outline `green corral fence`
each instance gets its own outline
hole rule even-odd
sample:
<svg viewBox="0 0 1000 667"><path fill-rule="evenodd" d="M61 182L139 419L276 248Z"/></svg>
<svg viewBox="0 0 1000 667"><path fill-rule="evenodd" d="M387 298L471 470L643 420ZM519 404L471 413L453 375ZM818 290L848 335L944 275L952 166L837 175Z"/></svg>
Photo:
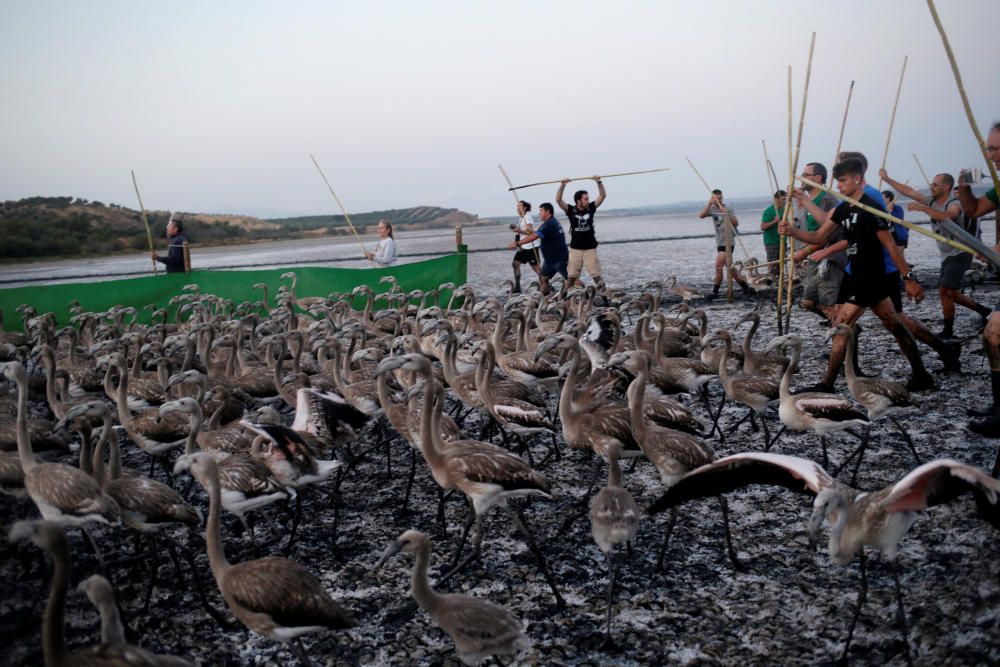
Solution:
<svg viewBox="0 0 1000 667"><path fill-rule="evenodd" d="M68 305L75 299L84 310L99 312L116 305L133 306L139 309L139 321L149 322L150 312L140 310L148 304L166 307L170 299L181 292L184 285L195 284L204 292L230 299L237 303L260 300L262 291L251 287L257 283L267 283L271 297L280 285L290 283L279 278L284 272L293 271L297 274L296 297L325 296L332 292L347 292L361 284L367 284L376 292L388 291L392 286L378 281L384 276L394 276L403 290L429 290L449 281L459 286L467 281L467 256L465 246L460 246L457 253L428 260L377 269L306 267L283 268L260 270L196 270L189 272L115 280L39 285L0 289L0 303L8 330L16 329L15 310L20 304L29 304L40 313L53 312L62 326L68 322Z"/></svg>

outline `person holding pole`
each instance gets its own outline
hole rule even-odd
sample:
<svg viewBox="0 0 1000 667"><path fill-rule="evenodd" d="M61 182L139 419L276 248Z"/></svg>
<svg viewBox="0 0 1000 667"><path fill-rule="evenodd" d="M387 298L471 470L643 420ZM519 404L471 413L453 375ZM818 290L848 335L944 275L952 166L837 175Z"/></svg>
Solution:
<svg viewBox="0 0 1000 667"><path fill-rule="evenodd" d="M549 282L554 275L560 274L566 282L567 276L568 254L564 232L561 225L555 217L553 205L547 202L540 205L539 210L540 226L525 237L517 240L508 247L514 249L539 241L543 262L539 273L540 287L543 294L548 294L550 290Z"/></svg>
<svg viewBox="0 0 1000 667"><path fill-rule="evenodd" d="M738 284L745 295L752 295L753 291L730 261L734 239L739 222L732 207L724 204L722 191L718 189L713 189L709 200L705 207L699 213L698 217L702 219L711 217L713 221L717 253L715 263L715 270L713 291L709 298L713 299L718 297L723 277L723 268L729 266L733 278Z"/></svg>
<svg viewBox="0 0 1000 667"><path fill-rule="evenodd" d="M780 272L779 259L780 237L778 233L777 226L781 219L782 212L786 206L787 194L784 190L777 190L773 197L773 204L764 210L762 214L760 228L763 233L763 242L766 256L766 260L769 264L769 274L776 279Z"/></svg>
<svg viewBox="0 0 1000 667"><path fill-rule="evenodd" d="M847 261L846 242L834 246L844 238L842 227L836 227L824 245L806 245L795 252L794 262L803 266L805 270L804 287L799 307L815 313L832 322L839 299ZM817 187L809 186L804 189L811 202L825 213L837 207L838 201ZM825 186L827 179L827 168L822 163L812 162L805 165L801 174L802 178ZM816 232L821 225L806 208L799 206L795 215L795 226L808 232Z"/></svg>
<svg viewBox="0 0 1000 667"><path fill-rule="evenodd" d="M587 190L579 190L574 193L574 205L570 206L562 199L566 185L572 179L566 178L562 179L556 196L557 204L566 214L570 223L570 236L567 286L572 287L580 278L582 270L584 267L600 291L605 287L601 274L601 267L597 253L598 243L595 236L594 219L596 211L606 199L606 191L600 176L596 175L591 178L597 183L599 193L597 199L591 202Z"/></svg>
<svg viewBox="0 0 1000 667"><path fill-rule="evenodd" d="M870 308L896 340L912 368L912 375L907 387L911 392L934 388L933 379L924 366L914 337L898 318L889 296L890 286L886 279L882 250L889 252L893 259L905 266L900 250L892 238L886 221L846 201L831 211L821 210L803 190L797 188L796 193L799 205L805 207L821 225L815 233L797 229L787 222L779 224L779 233L812 245L823 245L837 227L842 227L847 241L852 270L850 278L845 286L845 301L837 309L834 324L845 323L851 326ZM832 171L841 193L866 205L878 208L878 204L863 192L864 165L859 159L848 159L837 164ZM834 337L826 374L820 383L807 391L831 392L845 357L846 337ZM905 286L908 296L915 299L923 298L923 290L917 281L907 272Z"/></svg>
<svg viewBox="0 0 1000 667"><path fill-rule="evenodd" d="M391 223L382 218L377 225L377 229L380 239L376 247L374 252L366 252L366 257L375 264L377 268L384 268L396 264L396 248L393 236L393 229Z"/></svg>
<svg viewBox="0 0 1000 667"><path fill-rule="evenodd" d="M183 233L183 223L179 220L171 219L168 223L166 230L166 235L170 242L166 256L158 256L155 251L150 252L153 260L163 263L166 268L166 273L171 273L184 272L185 268L184 259L184 245L189 241Z"/></svg>
<svg viewBox="0 0 1000 667"><path fill-rule="evenodd" d="M537 276L540 271L537 248L542 244L539 239L519 245L518 242L522 236L526 237L534 232L534 220L531 214L531 204L521 199L517 204L517 210L520 220L510 226L515 233L514 247L518 249L514 256L512 263L514 278L514 285L512 293L521 293L521 264L528 264Z"/></svg>
<svg viewBox="0 0 1000 667"><path fill-rule="evenodd" d="M992 311L961 292L961 285L965 272L971 267L973 256L938 241L938 247L942 259L939 286L944 328L939 337L947 339L955 338L953 330L956 303L979 313L984 324ZM935 176L930 184L930 197L926 197L918 191L893 179L882 169L879 177L892 188L913 200L908 206L909 211L922 211L931 218L934 232L950 238L951 234L941 228L940 221L951 220L965 229L965 216L958 199L953 197L954 178L950 174L940 173Z"/></svg>
<svg viewBox="0 0 1000 667"><path fill-rule="evenodd" d="M992 404L983 410L968 409L969 416L980 418L969 421L969 430L990 437L1000 437L1000 314L1000 303L996 303L983 332L983 344L990 364L991 374ZM982 196L976 198L972 192L971 185L960 178L958 189L960 203L966 216L978 218L998 210L998 195L996 187L991 188ZM985 142L986 157L993 162L996 168L1000 170L1000 121L993 124ZM1000 464L999 454L994 473Z"/></svg>

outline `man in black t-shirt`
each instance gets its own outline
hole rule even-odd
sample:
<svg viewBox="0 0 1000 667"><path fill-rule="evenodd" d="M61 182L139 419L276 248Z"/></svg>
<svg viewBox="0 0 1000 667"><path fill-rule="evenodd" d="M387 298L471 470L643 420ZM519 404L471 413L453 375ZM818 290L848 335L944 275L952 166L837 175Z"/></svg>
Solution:
<svg viewBox="0 0 1000 667"><path fill-rule="evenodd" d="M907 266L897 245L893 239L888 221L845 201L831 211L822 211L803 190L795 190L799 205L807 209L821 227L813 233L798 229L783 221L779 227L780 233L810 244L823 244L838 226L842 227L848 244L847 253L851 268L851 276L845 279L845 301L838 307L833 324L845 323L852 327L869 307L879 318L887 330L894 336L912 368L912 375L907 387L912 391L931 389L935 384L924 366L914 337L898 319L889 294L890 285L885 278L884 248L898 266ZM870 207L879 208L876 202L863 193L864 164L853 158L838 163L833 170L833 176L842 194ZM831 392L845 357L846 339L840 335L833 339L827 371L821 383L810 390ZM908 296L916 300L923 299L923 289L909 272L904 276L904 286Z"/></svg>
<svg viewBox="0 0 1000 667"><path fill-rule="evenodd" d="M580 190L574 193L574 205L570 206L562 199L566 185L571 179L563 179L557 193L557 204L568 216L570 227L570 235L567 288L573 286L580 278L582 269L585 268L599 289L604 289L604 282L601 276L601 268L597 253L597 244L594 228L594 218L596 210L606 198L606 192L600 176L591 177L597 184L600 196L591 203L587 190Z"/></svg>

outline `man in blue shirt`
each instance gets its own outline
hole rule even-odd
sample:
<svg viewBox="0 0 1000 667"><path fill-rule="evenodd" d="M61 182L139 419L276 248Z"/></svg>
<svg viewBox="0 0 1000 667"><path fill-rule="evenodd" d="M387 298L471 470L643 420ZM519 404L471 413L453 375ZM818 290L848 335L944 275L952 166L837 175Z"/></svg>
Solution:
<svg viewBox="0 0 1000 667"><path fill-rule="evenodd" d="M544 203L539 206L539 217L541 224L530 234L509 245L509 249L514 249L531 243L538 239L542 240L540 248L543 260L540 276L540 284L543 294L547 294L549 290L549 280L557 273L563 277L565 287L567 280L568 252L563 228L554 215L554 209L551 203Z"/></svg>

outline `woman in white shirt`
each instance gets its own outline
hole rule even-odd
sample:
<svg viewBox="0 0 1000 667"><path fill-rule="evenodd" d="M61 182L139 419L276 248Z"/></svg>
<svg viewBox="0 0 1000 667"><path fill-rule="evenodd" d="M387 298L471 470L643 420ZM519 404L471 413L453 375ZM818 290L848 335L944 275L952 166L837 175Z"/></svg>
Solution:
<svg viewBox="0 0 1000 667"><path fill-rule="evenodd" d="M511 293L520 293L521 264L528 264L536 274L540 272L538 251L541 241L537 240L519 246L512 262L514 277L514 287ZM530 212L531 204L522 200L517 203L517 211L520 218L517 224L511 224L511 229L516 232L515 244L521 236L526 237L534 232L534 219Z"/></svg>
<svg viewBox="0 0 1000 667"><path fill-rule="evenodd" d="M384 219L379 221L377 228L380 238L374 253L370 252L367 253L367 258L375 263L377 267L382 268L396 264L396 250L391 223Z"/></svg>

